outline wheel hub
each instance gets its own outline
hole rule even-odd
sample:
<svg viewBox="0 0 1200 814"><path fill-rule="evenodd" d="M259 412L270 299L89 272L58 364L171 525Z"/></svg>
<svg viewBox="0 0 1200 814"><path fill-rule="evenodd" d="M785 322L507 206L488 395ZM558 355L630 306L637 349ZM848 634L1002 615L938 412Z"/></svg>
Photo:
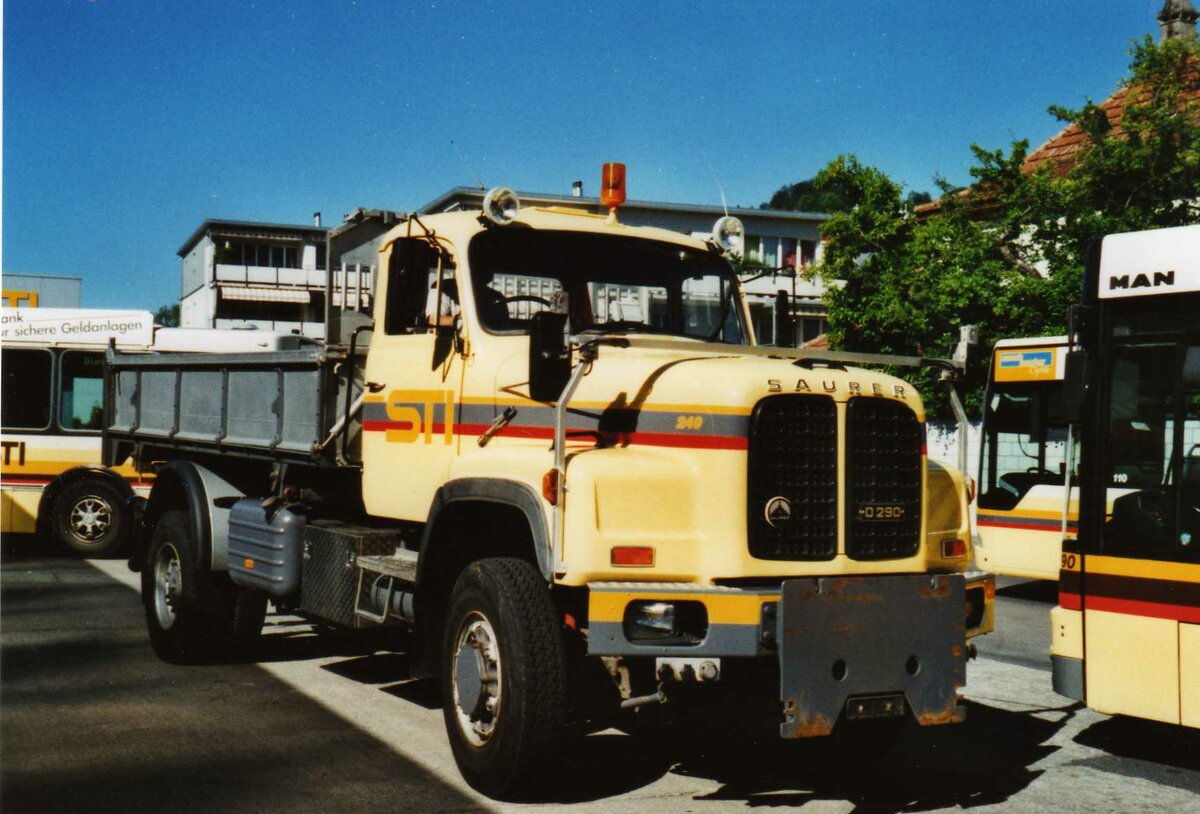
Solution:
<svg viewBox="0 0 1200 814"><path fill-rule="evenodd" d="M161 548L156 559L154 571L155 601L155 609L160 627L165 630L174 624L177 614L182 585L180 573L179 555L173 546L168 544Z"/></svg>
<svg viewBox="0 0 1200 814"><path fill-rule="evenodd" d="M479 613L472 613L460 625L454 662L454 700L460 730L473 745L480 746L486 744L493 734L498 719L501 686L500 656L494 631L489 621Z"/></svg>
<svg viewBox="0 0 1200 814"><path fill-rule="evenodd" d="M93 496L88 496L80 499L73 505L70 515L70 529L75 536L84 541L93 542L103 537L110 528L112 520L111 510L107 502Z"/></svg>

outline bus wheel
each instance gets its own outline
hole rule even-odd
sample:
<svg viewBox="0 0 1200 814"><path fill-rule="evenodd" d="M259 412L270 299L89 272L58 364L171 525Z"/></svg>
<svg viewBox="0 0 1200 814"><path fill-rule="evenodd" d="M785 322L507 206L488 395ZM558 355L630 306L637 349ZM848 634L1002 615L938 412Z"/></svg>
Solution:
<svg viewBox="0 0 1200 814"><path fill-rule="evenodd" d="M108 482L92 477L67 484L56 499L53 514L55 532L59 542L76 553L91 557L111 556L119 552L129 539L122 494Z"/></svg>
<svg viewBox="0 0 1200 814"><path fill-rule="evenodd" d="M458 579L451 596L443 643L441 674L444 718L454 757L465 780L478 791L496 798L508 797L539 771L544 772L546 759L553 757L566 729L567 692L564 645L554 606L543 579L527 561L511 558L492 558L471 563Z"/></svg>

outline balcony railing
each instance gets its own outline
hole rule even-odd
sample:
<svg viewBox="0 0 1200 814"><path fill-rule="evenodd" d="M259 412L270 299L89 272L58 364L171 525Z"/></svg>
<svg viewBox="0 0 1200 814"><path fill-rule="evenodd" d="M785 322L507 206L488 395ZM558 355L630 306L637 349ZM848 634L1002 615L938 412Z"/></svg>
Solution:
<svg viewBox="0 0 1200 814"><path fill-rule="evenodd" d="M278 267L216 264L214 282L218 285L235 285L258 286L277 289L300 289L324 292L326 272L322 269L302 269ZM370 310L374 288L374 276L372 267L363 265L348 265L333 272L333 292L332 303L334 307L346 307L357 310Z"/></svg>

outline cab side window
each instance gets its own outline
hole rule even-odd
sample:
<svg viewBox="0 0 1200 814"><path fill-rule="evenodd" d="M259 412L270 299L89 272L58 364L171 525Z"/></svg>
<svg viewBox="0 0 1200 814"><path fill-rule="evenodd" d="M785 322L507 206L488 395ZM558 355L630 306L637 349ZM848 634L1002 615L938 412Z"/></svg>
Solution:
<svg viewBox="0 0 1200 814"><path fill-rule="evenodd" d="M431 290L436 285L439 266L439 251L423 239L401 239L393 245L387 273L387 298L384 330L387 335L426 333L430 324L427 312ZM443 255L441 265L443 297L454 293L450 284L454 274L453 262Z"/></svg>

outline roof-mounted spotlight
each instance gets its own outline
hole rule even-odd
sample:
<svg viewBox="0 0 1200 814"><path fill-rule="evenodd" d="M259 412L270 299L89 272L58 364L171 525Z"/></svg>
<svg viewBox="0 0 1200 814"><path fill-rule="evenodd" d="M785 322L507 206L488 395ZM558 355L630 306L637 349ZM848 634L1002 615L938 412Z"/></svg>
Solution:
<svg viewBox="0 0 1200 814"><path fill-rule="evenodd" d="M738 218L726 215L718 219L714 225L710 240L721 252L741 257L745 246L743 223Z"/></svg>
<svg viewBox="0 0 1200 814"><path fill-rule="evenodd" d="M511 223L516 217L520 208L520 202L518 197L511 189L500 187L490 189L484 196L482 207L484 217L493 224L503 226Z"/></svg>

